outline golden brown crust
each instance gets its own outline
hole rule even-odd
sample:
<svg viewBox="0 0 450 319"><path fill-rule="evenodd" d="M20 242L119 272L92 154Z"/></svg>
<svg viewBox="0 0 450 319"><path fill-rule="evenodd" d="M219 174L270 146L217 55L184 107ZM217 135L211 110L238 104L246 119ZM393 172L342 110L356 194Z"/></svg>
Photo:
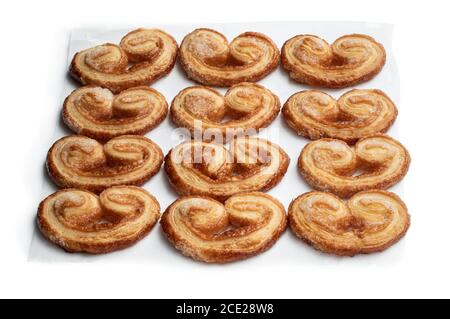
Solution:
<svg viewBox="0 0 450 319"><path fill-rule="evenodd" d="M98 193L109 187L117 185L141 185L159 171L163 160L163 154L159 146L146 137L131 135L126 135L114 138L103 145L95 140L79 135L73 135L64 137L55 142L48 152L46 165L49 173L54 182L61 188L78 188L92 191Z"/></svg>
<svg viewBox="0 0 450 319"><path fill-rule="evenodd" d="M233 195L224 204L204 196L190 196L179 198L167 208L161 219L161 226L167 238L175 248L179 250L185 255L199 261L214 263L224 263L244 259L264 252L274 244L285 230L287 223L285 209L279 201L269 195L259 192L252 192Z"/></svg>
<svg viewBox="0 0 450 319"><path fill-rule="evenodd" d="M215 86L230 86L242 82L255 82L263 78L273 71L278 65L280 57L279 51L275 43L268 37L263 34L255 32L246 32L238 36L230 44L222 34L214 30L203 28L195 30L187 35L183 40L180 46L180 62L188 77L201 84Z"/></svg>
<svg viewBox="0 0 450 319"><path fill-rule="evenodd" d="M86 86L74 90L65 100L63 110L63 120L69 128L78 134L84 135L98 140L105 141L121 135L134 134L142 135L148 132L163 121L168 112L168 105L163 95L154 89L147 87L137 87L128 89L115 96L110 90L96 86Z"/></svg>
<svg viewBox="0 0 450 319"><path fill-rule="evenodd" d="M71 74L83 84L93 84L107 88L116 93L132 87L144 85L148 85L167 74L171 71L175 63L178 49L177 43L173 37L161 30L155 29L137 29L130 32L122 38L120 46L108 43L90 48L76 53L71 63L70 70ZM130 68L129 63L134 63Z"/></svg>
<svg viewBox="0 0 450 319"><path fill-rule="evenodd" d="M189 141L176 146L166 155L164 168L171 184L180 195L204 195L222 201L235 194L252 191L265 191L275 186L283 177L287 170L289 163L289 157L279 146L264 139L245 137L234 138L230 146L230 151L218 144L199 141Z"/></svg>
<svg viewBox="0 0 450 319"><path fill-rule="evenodd" d="M396 119L398 111L395 105L385 93L379 90L369 89L361 90L357 89L353 89L340 97L337 101L332 97L324 92L313 90L302 91L294 94L284 104L282 112L289 126L293 129L300 135L310 139L331 138L341 139L349 143L354 143L359 139L363 137L386 132Z"/></svg>
<svg viewBox="0 0 450 319"><path fill-rule="evenodd" d="M132 186L115 186L105 190L98 196L85 190L73 189L60 190L50 195L41 202L38 209L37 218L38 226L42 233L47 239L69 252L84 252L94 254L106 253L129 247L147 235L160 217L160 207L158 201L144 189Z"/></svg>
<svg viewBox="0 0 450 319"><path fill-rule="evenodd" d="M195 86L184 89L176 96L172 102L171 109L171 119L179 126L187 128L193 134L200 131L204 140L209 140L221 135L224 140L227 140L241 134L249 135L257 133L257 130L268 126L276 117L280 109L280 103L278 97L269 90L259 84L243 82L232 86L227 92L224 97L217 91L205 86ZM224 121L224 117L230 117L230 120Z"/></svg>
<svg viewBox="0 0 450 319"><path fill-rule="evenodd" d="M355 194L345 203L333 194L313 191L300 196L291 202L288 211L289 224L293 232L300 238L315 248L324 252L340 255L353 256L357 254L366 254L383 251L399 241L406 233L410 224L410 217L407 211L407 207L399 197L393 193L379 190L370 190Z"/></svg>
<svg viewBox="0 0 450 319"><path fill-rule="evenodd" d="M381 71L386 61L386 54L383 45L377 42L372 38L366 35L358 34L353 34L340 37L330 46L325 40L313 35L298 35L285 42L282 48L281 55L281 61L283 66L289 74L292 79L300 83L314 86L330 88L342 88L352 86L369 80Z"/></svg>
<svg viewBox="0 0 450 319"><path fill-rule="evenodd" d="M298 166L301 174L308 184L318 190L331 192L341 197L347 198L358 192L371 189L386 189L399 182L407 173L410 162L410 156L407 150L401 143L386 135L379 134L373 136L362 138L352 147L340 140L334 139L322 139L308 143L303 149L298 160ZM353 176L354 172L362 172L358 176Z"/></svg>

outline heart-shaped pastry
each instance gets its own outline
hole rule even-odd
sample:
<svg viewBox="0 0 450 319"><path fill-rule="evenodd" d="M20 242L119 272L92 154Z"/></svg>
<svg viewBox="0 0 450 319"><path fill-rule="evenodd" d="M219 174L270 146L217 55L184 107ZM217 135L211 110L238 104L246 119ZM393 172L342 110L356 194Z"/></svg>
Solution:
<svg viewBox="0 0 450 319"><path fill-rule="evenodd" d="M329 95L323 92L312 90L298 92L291 96L286 102L283 107L283 114L289 126L295 130L298 134L311 139L316 139L328 137L343 140L347 142L352 143L363 137L386 132L396 119L397 115L397 109L395 105L388 96L379 90L364 90L354 89L341 96L337 101Z"/></svg>
<svg viewBox="0 0 450 319"><path fill-rule="evenodd" d="M159 218L160 214L160 206L156 199L142 188L131 186L115 186L105 190L98 196L88 191L76 189L66 189L57 191L43 200L39 206L37 219L39 228L46 238L69 252L84 252L96 254L110 252L130 246L148 234Z"/></svg>
<svg viewBox="0 0 450 319"><path fill-rule="evenodd" d="M136 134L143 135L162 122L166 116L168 111L168 105L163 95L154 89L147 87L139 87L133 88L123 91L118 95L114 95L110 90L95 86L86 86L74 90L66 99L64 103L63 114L63 119L70 129L79 134L84 135L99 140L107 140L121 135L132 134Z"/></svg>
<svg viewBox="0 0 450 319"><path fill-rule="evenodd" d="M224 204L207 197L199 196L189 196L178 199L167 208L162 217L161 224L164 232L169 241L184 254L197 260L206 262L223 263L246 258L260 253L271 247L285 230L287 222L286 213L281 203L269 195L258 192L251 192L234 195L226 200Z"/></svg>
<svg viewBox="0 0 450 319"><path fill-rule="evenodd" d="M399 182L407 173L410 162L409 153L401 143L386 135L374 135L359 140L353 147L340 140L325 138L308 143L303 149L298 160L298 166L303 177L312 187L318 190L331 192L341 197L349 197L360 191L374 189L385 189Z"/></svg>
<svg viewBox="0 0 450 319"><path fill-rule="evenodd" d="M204 86L196 86L187 88L181 91L174 99L171 106L171 115L172 119L177 125L187 128L193 135L198 132L202 133L203 140L210 140L220 138L227 140L239 135L249 135L256 134L258 130L269 125L276 117L280 109L280 103L278 97L267 89L260 85L252 83L241 83L231 87L224 96L215 90Z"/></svg>
<svg viewBox="0 0 450 319"><path fill-rule="evenodd" d="M258 138L241 137L233 140L230 144L229 150L222 145L192 140L181 144L175 147L166 155L165 164L165 170L172 186L182 195L203 195L222 201L235 194L245 192L261 190L267 190L275 186L282 178L286 172L289 164L289 157L279 146L266 140Z"/></svg>
<svg viewBox="0 0 450 319"><path fill-rule="evenodd" d="M369 36L360 34L352 34L340 37L330 46L325 40L313 35L298 35L286 41L282 48L281 57L282 64L292 79L300 83L314 86L332 88L342 88L351 86L363 82L368 81L381 71L386 61L386 55L384 47Z"/></svg>
<svg viewBox="0 0 450 319"><path fill-rule="evenodd" d="M410 217L407 211L407 207L399 197L392 193L379 190L370 190L357 193L346 202L343 201L333 194L313 191L302 195L293 200L288 211L290 227L296 235L317 249L329 253L351 256L362 253L366 254L385 250L404 236L410 225Z"/></svg>
<svg viewBox="0 0 450 319"><path fill-rule="evenodd" d="M170 72L175 63L177 54L178 47L176 42L173 37L161 30L155 29L137 29L130 32L121 39L120 46L114 44L108 43L96 46L76 53L71 62L70 71L73 76L83 84L92 84L107 88L116 93L132 87L150 84Z"/></svg>
<svg viewBox="0 0 450 319"><path fill-rule="evenodd" d="M190 33L184 38L180 47L180 61L182 66L188 77L204 85L217 86L230 86L242 82L255 82L265 77L278 66L280 56L278 48L272 40L263 34L255 32L246 32L237 36L230 44L222 34L214 30L202 28L197 29Z"/></svg>
<svg viewBox="0 0 450 319"><path fill-rule="evenodd" d="M61 138L55 142L48 152L46 165L50 175L57 185L62 188L67 188L71 187L89 190L98 193L109 187L117 185L141 185L159 171L163 160L163 154L159 146L144 136L126 135L111 139L104 145L93 139L79 135L74 135Z"/></svg>

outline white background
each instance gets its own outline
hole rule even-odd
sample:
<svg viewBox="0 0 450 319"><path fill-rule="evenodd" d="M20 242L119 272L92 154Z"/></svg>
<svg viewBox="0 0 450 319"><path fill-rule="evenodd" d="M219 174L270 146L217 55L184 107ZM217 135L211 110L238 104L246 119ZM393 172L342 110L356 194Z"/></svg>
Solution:
<svg viewBox="0 0 450 319"><path fill-rule="evenodd" d="M450 195L448 161L450 107L449 98L450 49L448 32L450 25L445 1L396 2L379 0L370 2L356 1L227 1L222 3L210 1L146 1L139 2L79 1L70 2L28 2L3 5L0 11L1 37L0 65L1 109L1 168L0 297L135 297L184 298L207 297L295 298L306 297L450 297L449 284L450 250L448 246L450 214L448 200ZM413 217L411 228L406 238L406 250L388 263L377 263L375 259L368 268L361 268L355 258L346 258L329 265L325 257L322 264L256 264L254 269L222 266L177 268L151 267L147 264L29 263L27 259L33 226L33 217L40 193L43 169L37 172L29 162L42 161L47 150L37 146L36 140L53 134L55 120L42 111L47 105L60 106L66 59L68 35L71 29L77 27L124 28L153 24L271 21L281 20L339 20L395 23L393 45L401 80L401 135L406 136L413 159L403 197Z"/></svg>

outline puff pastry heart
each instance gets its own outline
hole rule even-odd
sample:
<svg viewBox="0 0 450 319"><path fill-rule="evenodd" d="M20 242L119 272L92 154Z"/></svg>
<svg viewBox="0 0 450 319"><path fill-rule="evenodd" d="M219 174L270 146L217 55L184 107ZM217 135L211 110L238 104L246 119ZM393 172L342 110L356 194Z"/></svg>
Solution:
<svg viewBox="0 0 450 319"><path fill-rule="evenodd" d="M175 147L166 155L165 164L165 170L172 185L180 195L203 195L222 201L235 194L245 192L261 190L267 190L275 186L283 178L289 164L289 157L279 146L266 140L258 138L241 137L233 139L229 150L218 144L192 140L181 144Z"/></svg>
<svg viewBox="0 0 450 319"><path fill-rule="evenodd" d="M117 185L141 185L159 171L163 160L163 154L159 146L146 137L133 135L125 135L111 139L104 145L93 139L78 135L74 135L62 138L55 142L48 152L46 165L50 175L57 185L63 188L71 187L85 189L98 193L109 187Z"/></svg>
<svg viewBox="0 0 450 319"><path fill-rule="evenodd" d="M291 78L300 83L316 86L331 88L339 88L348 87L363 82L368 81L380 72L385 63L386 58L386 54L383 46L372 38L366 35L358 34L351 34L339 38L330 46L325 40L313 35L298 35L286 41L282 48L281 59L283 67L288 71Z"/></svg>
<svg viewBox="0 0 450 319"><path fill-rule="evenodd" d="M156 199L142 188L131 186L115 186L105 190L98 196L88 191L76 189L66 189L57 191L43 200L39 206L37 219L39 228L46 238L69 252L83 252L95 254L106 253L125 248L130 246L148 234L159 218L160 214L160 206Z"/></svg>
<svg viewBox="0 0 450 319"><path fill-rule="evenodd" d="M171 115L172 119L177 125L187 128L193 133L200 130L203 134L202 139L209 140L220 135L227 140L240 134L251 135L250 130L255 130L268 126L276 117L280 109L280 103L278 97L261 85L245 82L233 86L228 90L224 97L217 91L205 86L196 86L187 88L183 90L174 98L171 108ZM230 117L230 120L224 120L225 117Z"/></svg>
<svg viewBox="0 0 450 319"><path fill-rule="evenodd" d="M288 213L290 226L295 234L318 250L329 253L351 256L362 253L366 254L385 250L404 236L410 226L410 218L406 206L400 198L393 193L379 190L370 190L357 193L345 203L333 194L313 191L299 196L290 204Z"/></svg>
<svg viewBox="0 0 450 319"><path fill-rule="evenodd" d="M188 77L204 85L219 86L230 86L242 82L255 82L265 77L277 67L280 58L279 51L275 43L268 37L263 34L254 32L246 32L238 36L230 44L222 34L214 30L202 28L195 30L186 36L183 40L180 47L180 62Z"/></svg>
<svg viewBox="0 0 450 319"><path fill-rule="evenodd" d="M381 134L360 139L352 148L341 140L325 138L308 143L303 149L298 160L300 172L306 181L314 188L318 190L331 192L341 197L349 197L360 191L372 189L385 189L399 182L407 173L410 161L409 153L402 144L390 137Z"/></svg>
<svg viewBox="0 0 450 319"><path fill-rule="evenodd" d="M73 58L70 68L71 74L83 84L93 84L107 88L116 93L129 88L144 85L148 85L170 72L175 63L177 54L178 47L176 42L173 37L161 30L155 29L144 29L140 28L130 32L121 39L120 46L109 43L100 45L78 52Z"/></svg>
<svg viewBox="0 0 450 319"><path fill-rule="evenodd" d="M285 210L281 203L269 195L258 192L250 192L232 196L223 204L207 197L199 196L193 196L183 197L177 200L166 209L161 220L161 224L164 232L171 243L184 254L196 260L207 262L222 263L246 258L260 253L271 247L285 230L287 222Z"/></svg>
<svg viewBox="0 0 450 319"><path fill-rule="evenodd" d="M115 96L110 90L95 86L85 86L75 90L65 99L63 110L63 120L72 130L79 134L87 136L99 140L107 140L121 135L132 134L145 134L163 121L168 112L168 106L164 96L157 91L148 87L137 87L126 90Z"/></svg>
<svg viewBox="0 0 450 319"><path fill-rule="evenodd" d="M395 105L388 96L379 90L364 90L354 89L341 96L337 101L332 97L326 93L314 90L302 91L294 94L287 100L283 107L283 114L289 126L295 130L298 134L311 139L317 139L327 137L339 139L352 143L363 137L386 132L396 119L398 111Z"/></svg>

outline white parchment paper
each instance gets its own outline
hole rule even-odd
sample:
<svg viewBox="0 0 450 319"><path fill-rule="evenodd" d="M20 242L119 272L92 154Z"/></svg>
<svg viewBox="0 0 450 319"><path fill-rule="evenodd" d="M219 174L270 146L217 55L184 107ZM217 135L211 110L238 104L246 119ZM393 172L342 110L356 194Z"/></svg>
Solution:
<svg viewBox="0 0 450 319"><path fill-rule="evenodd" d="M273 39L280 49L285 41L297 34L312 34L320 36L330 43L344 34L359 33L370 35L383 44L387 53L386 65L378 75L371 81L355 86L359 88L375 88L383 90L396 104L399 110L399 116L388 134L399 139L399 122L403 119L399 97L399 78L392 48L392 25L352 22L276 22L262 23L176 25L148 25L143 27L158 27L171 34L180 44L184 36L196 28L207 27L218 30L231 40L244 31L255 31L264 33ZM166 242L160 227L157 224L149 235L132 247L124 250L104 255L94 256L83 254L70 254L45 240L36 228L33 237L29 253L29 261L54 262L135 262L156 263L171 266L201 265L183 256ZM350 260L364 263L368 260L378 263L398 258L403 248L402 241L382 254L377 254L352 258L341 258L317 252L299 240L288 230L270 250L261 255L234 264L243 265L262 265L269 263L327 264ZM308 140L298 136L285 124L281 115L269 127L259 133L260 137L267 138L281 146L291 158L289 169L280 183L268 193L279 199L287 208L291 200L311 188L301 180L297 167L297 159L301 150ZM103 29L99 30L86 29L74 30L71 34L67 67L76 52L105 42L118 43L124 34L140 26L132 26L126 29L116 30ZM259 82L278 95L282 104L294 93L311 87L292 82L280 66L277 70ZM179 91L196 83L189 80L177 64L170 74L151 86L163 94L170 105L173 98ZM157 198L163 210L178 197L168 184L163 168L159 173L143 186ZM180 142L172 132L176 128L167 116L162 124L146 135L158 144L165 153ZM46 147L59 138L72 133L60 121L54 123L55 130ZM43 175L44 180L41 200L56 190L55 186L47 176ZM65 82L63 98L80 85L68 76L60 80ZM338 90L323 90L336 98L352 88ZM61 112L63 97L60 104L49 110L49 116ZM390 189L402 196L402 182ZM223 94L227 89L219 89ZM39 159L44 163L46 158Z"/></svg>

